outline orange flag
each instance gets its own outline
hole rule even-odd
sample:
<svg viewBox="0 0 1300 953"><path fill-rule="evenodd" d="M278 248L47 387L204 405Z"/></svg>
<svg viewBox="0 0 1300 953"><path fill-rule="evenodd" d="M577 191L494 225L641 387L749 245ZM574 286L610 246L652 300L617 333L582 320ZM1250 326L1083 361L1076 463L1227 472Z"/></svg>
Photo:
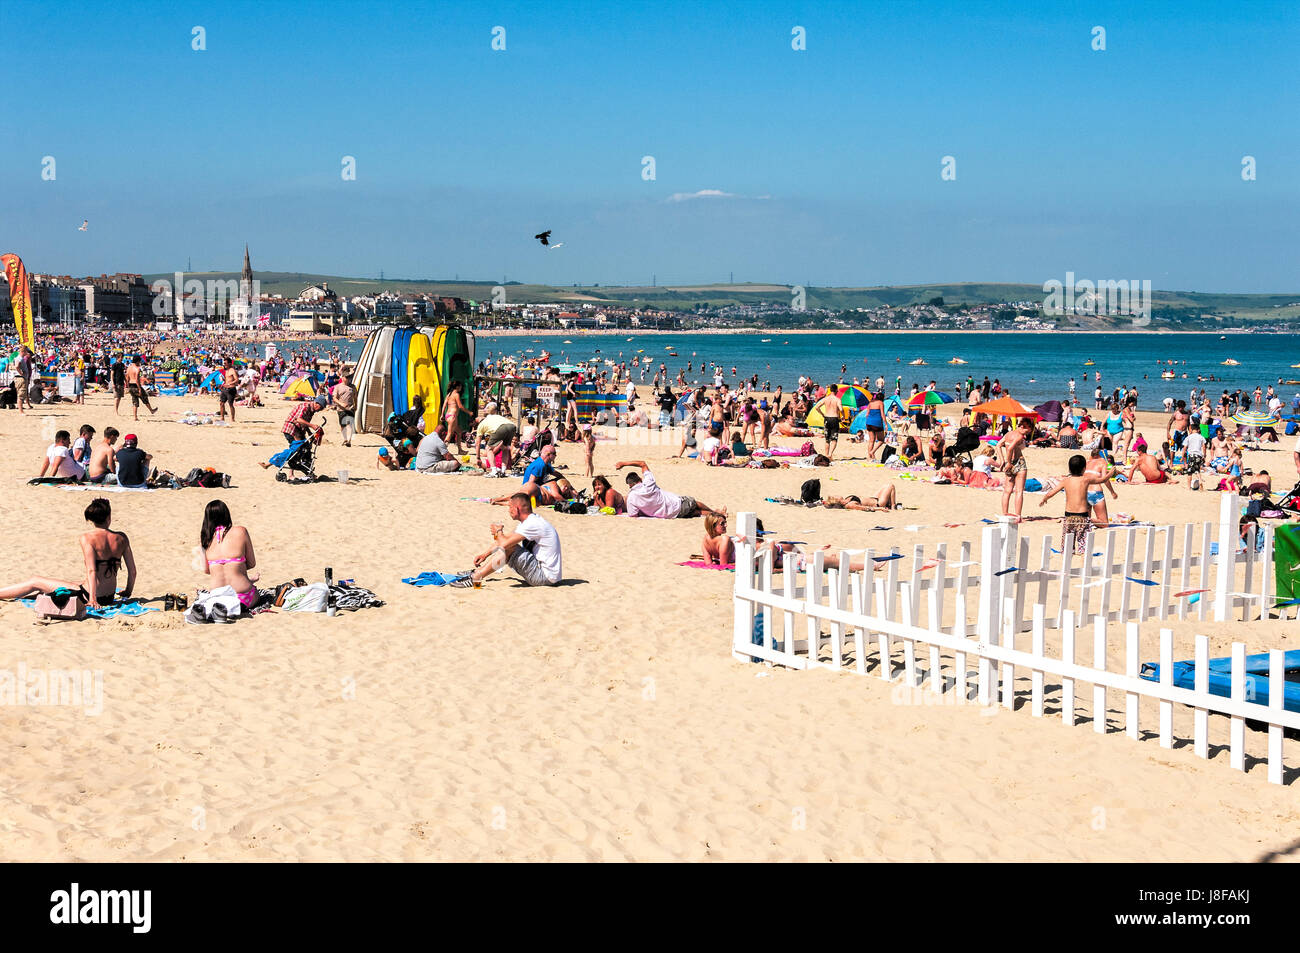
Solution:
<svg viewBox="0 0 1300 953"><path fill-rule="evenodd" d="M35 350L34 331L31 309L29 281L25 266L20 258L13 254L4 254L0 259L3 263L8 284L15 322L20 344Z"/></svg>

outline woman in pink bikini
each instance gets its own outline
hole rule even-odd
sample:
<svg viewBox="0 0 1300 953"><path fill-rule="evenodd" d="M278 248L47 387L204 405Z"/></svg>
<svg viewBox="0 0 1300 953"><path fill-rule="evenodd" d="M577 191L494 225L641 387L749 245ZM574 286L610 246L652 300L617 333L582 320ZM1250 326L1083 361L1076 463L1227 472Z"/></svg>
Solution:
<svg viewBox="0 0 1300 953"><path fill-rule="evenodd" d="M257 598L255 583L260 574L249 572L256 564L251 537L245 527L233 525L228 507L221 500L212 500L206 507L200 540L204 555L204 572L213 576L213 588L231 586L245 609L251 609Z"/></svg>

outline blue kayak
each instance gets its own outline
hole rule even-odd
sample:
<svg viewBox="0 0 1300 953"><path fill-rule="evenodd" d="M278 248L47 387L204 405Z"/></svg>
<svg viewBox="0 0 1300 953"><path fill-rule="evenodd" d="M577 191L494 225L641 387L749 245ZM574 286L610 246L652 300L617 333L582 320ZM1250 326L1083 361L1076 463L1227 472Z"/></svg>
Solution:
<svg viewBox="0 0 1300 953"><path fill-rule="evenodd" d="M1265 706L1269 705L1269 654L1263 653L1245 656L1245 690L1248 701ZM1300 649L1284 652L1284 710L1300 713ZM1231 658L1217 658L1208 661L1208 685L1210 693L1223 697L1230 697L1231 685ZM1195 664L1192 660L1173 663L1172 681L1175 686L1187 689L1195 689ZM1140 672L1142 678L1156 682L1160 681L1160 666L1155 663L1143 663Z"/></svg>

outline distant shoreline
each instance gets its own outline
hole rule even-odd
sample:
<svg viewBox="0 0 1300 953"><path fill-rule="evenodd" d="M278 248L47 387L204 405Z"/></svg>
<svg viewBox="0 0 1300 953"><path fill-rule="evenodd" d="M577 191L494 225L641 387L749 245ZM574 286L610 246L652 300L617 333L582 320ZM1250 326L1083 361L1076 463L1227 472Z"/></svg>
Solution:
<svg viewBox="0 0 1300 953"><path fill-rule="evenodd" d="M477 336L508 337L546 336L607 337L649 335L711 335L760 334L774 337L787 337L791 335L910 334L988 334L1005 335L1028 334L1121 334L1144 335L1203 335L1228 334L1223 331L1203 331L1160 329L1077 329L1053 331L1031 330L917 329L791 329L725 328L668 330L664 329L579 329L565 330L543 329L509 329L477 328L466 325ZM1244 336L1255 332L1235 330L1232 334Z"/></svg>

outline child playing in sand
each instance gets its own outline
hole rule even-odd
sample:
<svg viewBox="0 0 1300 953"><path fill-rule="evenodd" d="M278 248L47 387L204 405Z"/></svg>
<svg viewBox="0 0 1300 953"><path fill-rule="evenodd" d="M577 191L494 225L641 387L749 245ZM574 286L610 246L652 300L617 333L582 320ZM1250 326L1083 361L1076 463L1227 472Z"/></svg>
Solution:
<svg viewBox="0 0 1300 953"><path fill-rule="evenodd" d="M1068 464L1069 475L1060 481L1059 485L1041 497L1039 505L1043 505L1058 492L1064 492L1066 496L1066 508L1062 522L1061 547L1063 551L1067 537L1073 535L1075 555L1084 555L1088 550L1088 534L1092 527L1088 494L1093 487L1107 482L1108 476L1087 470L1087 459L1077 453L1071 457Z"/></svg>

